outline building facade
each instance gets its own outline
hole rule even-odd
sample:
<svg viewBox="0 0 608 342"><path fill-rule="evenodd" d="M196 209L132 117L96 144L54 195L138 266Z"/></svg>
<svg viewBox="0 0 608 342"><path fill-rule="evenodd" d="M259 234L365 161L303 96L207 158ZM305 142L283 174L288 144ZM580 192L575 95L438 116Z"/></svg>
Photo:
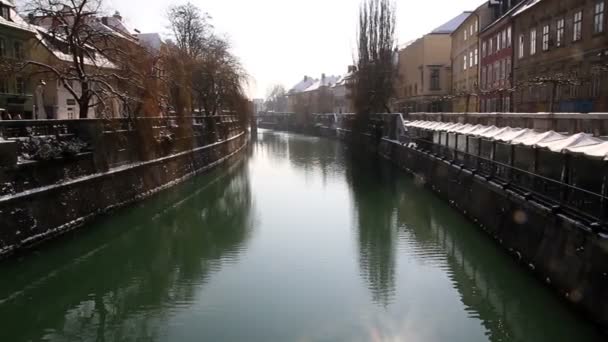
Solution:
<svg viewBox="0 0 608 342"><path fill-rule="evenodd" d="M26 72L16 72L20 69L19 65L28 59L35 39L35 30L29 25L18 15L12 2L5 0L0 0L0 110L4 119L15 118L31 119L34 115L34 105L32 89L29 83Z"/></svg>
<svg viewBox="0 0 608 342"><path fill-rule="evenodd" d="M531 1L514 14L515 22L515 36L517 40L514 63L515 80L518 87L515 93L515 107L517 111L536 112L608 112L608 32L606 7L608 0L545 0L543 1Z"/></svg>
<svg viewBox="0 0 608 342"><path fill-rule="evenodd" d="M396 96L393 106L395 110L405 113L420 111L433 112L451 111L450 95L452 91L452 39L451 34L466 20L470 17L471 12L464 12L421 38L402 47L398 54L398 75L395 88Z"/></svg>
<svg viewBox="0 0 608 342"><path fill-rule="evenodd" d="M484 5L471 14L451 35L452 41L451 60L452 58L452 96L453 94L452 109L455 112L461 112L478 111L479 71L479 41L478 36L480 25L478 12L485 8L489 7Z"/></svg>
<svg viewBox="0 0 608 342"><path fill-rule="evenodd" d="M502 1L490 2L490 13L491 23L482 28L479 36L481 56L480 69L480 112L513 112L513 93L514 89L513 72L513 47L514 43L513 34L513 15L524 3L515 0L511 1Z"/></svg>

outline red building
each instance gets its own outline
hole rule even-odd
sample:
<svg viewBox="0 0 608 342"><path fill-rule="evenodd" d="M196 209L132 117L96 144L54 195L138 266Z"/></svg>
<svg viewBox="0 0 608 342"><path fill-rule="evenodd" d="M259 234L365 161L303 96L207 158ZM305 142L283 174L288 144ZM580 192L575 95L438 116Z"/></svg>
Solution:
<svg viewBox="0 0 608 342"><path fill-rule="evenodd" d="M524 2L514 1L498 1L490 2L490 6L493 6L492 14L493 18L487 26L483 27L479 35L480 48L481 54L479 75L480 95L480 112L512 112L513 84L513 58L514 54L513 25L513 19L512 15Z"/></svg>

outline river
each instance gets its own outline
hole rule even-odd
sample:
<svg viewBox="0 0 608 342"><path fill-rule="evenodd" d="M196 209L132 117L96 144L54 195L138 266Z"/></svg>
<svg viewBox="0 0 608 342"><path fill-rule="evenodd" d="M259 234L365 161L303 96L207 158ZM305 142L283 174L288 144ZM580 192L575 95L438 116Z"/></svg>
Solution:
<svg viewBox="0 0 608 342"><path fill-rule="evenodd" d="M449 341L606 341L594 327L569 309L558 297L516 263L485 234L403 172L376 158L350 149L337 141L262 130L247 155L207 174L195 178L139 204L113 212L74 234L44 245L32 253L0 263L0 342L30 341L392 341L422 342Z"/></svg>

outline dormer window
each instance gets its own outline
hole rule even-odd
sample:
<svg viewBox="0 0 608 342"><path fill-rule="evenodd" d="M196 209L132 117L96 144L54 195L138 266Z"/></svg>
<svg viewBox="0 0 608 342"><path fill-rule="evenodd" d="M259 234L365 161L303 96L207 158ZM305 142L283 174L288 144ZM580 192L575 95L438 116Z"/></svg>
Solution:
<svg viewBox="0 0 608 342"><path fill-rule="evenodd" d="M7 6L1 5L0 3L0 15L6 20L11 20L10 15L10 8Z"/></svg>

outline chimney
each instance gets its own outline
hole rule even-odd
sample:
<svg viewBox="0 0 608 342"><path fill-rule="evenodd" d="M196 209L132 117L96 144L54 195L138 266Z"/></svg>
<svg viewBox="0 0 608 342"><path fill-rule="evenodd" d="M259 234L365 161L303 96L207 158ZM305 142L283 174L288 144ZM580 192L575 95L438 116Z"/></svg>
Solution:
<svg viewBox="0 0 608 342"><path fill-rule="evenodd" d="M321 78L323 82L326 78L326 75L323 73L321 77Z"/></svg>
<svg viewBox="0 0 608 342"><path fill-rule="evenodd" d="M123 19L119 11L115 11L114 15L112 16L119 21L123 22L122 21L122 19Z"/></svg>

